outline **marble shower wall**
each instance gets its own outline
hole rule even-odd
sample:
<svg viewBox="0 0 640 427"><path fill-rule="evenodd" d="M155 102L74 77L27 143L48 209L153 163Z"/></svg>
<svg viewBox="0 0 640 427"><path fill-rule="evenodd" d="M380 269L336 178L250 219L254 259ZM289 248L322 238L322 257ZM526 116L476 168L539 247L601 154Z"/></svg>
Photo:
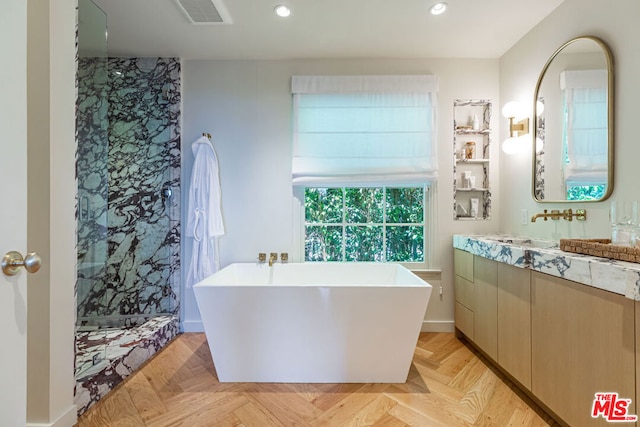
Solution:
<svg viewBox="0 0 640 427"><path fill-rule="evenodd" d="M78 317L81 324L119 326L132 326L140 323L150 316L177 313L179 308L180 186L180 59L168 58L108 58L107 118L108 126L107 179L98 188L108 188L106 210L106 233L86 230L81 220L79 240L86 239L90 244L79 244L79 256L84 246L99 249L104 243L106 250L106 262L86 265L95 279L88 286L78 281ZM93 170L103 167L95 145L82 143L83 136L79 134L78 166L86 161L88 168L87 178L102 173ZM97 87L85 97L79 89L78 106L89 105L92 93L99 93L101 88ZM78 171L80 193L87 186L81 176L85 173ZM81 273L83 260L79 259L79 277ZM99 137L91 135L86 141L93 141ZM81 213L83 200L79 200Z"/></svg>

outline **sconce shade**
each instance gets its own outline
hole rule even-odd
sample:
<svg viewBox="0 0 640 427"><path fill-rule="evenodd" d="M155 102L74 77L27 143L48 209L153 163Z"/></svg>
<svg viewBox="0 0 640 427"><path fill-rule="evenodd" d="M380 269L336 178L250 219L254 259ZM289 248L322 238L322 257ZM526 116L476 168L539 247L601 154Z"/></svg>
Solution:
<svg viewBox="0 0 640 427"><path fill-rule="evenodd" d="M507 138L502 144L502 150L505 154L509 154L509 155L517 153L519 150L519 143L518 138L514 137L510 137L512 138Z"/></svg>
<svg viewBox="0 0 640 427"><path fill-rule="evenodd" d="M505 118L520 118L526 116L523 105L516 101L510 101L504 105L502 109L502 113Z"/></svg>

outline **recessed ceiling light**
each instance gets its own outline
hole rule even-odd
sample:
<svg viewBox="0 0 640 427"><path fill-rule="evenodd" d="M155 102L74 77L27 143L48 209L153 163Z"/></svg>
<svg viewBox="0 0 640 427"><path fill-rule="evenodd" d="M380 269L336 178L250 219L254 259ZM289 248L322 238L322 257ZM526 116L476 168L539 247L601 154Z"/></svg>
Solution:
<svg viewBox="0 0 640 427"><path fill-rule="evenodd" d="M447 7L447 3L445 2L440 2L433 4L430 8L430 13L433 15L438 15L442 14L446 11Z"/></svg>
<svg viewBox="0 0 640 427"><path fill-rule="evenodd" d="M287 6L283 5L279 5L274 8L274 12L277 13L275 14L281 17L286 17L290 16L291 12L291 11Z"/></svg>

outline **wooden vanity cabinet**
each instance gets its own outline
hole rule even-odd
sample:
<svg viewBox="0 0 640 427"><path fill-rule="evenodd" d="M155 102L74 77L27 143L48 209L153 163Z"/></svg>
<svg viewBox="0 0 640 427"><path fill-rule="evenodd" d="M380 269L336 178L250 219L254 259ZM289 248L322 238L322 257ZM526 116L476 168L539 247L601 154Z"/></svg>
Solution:
<svg viewBox="0 0 640 427"><path fill-rule="evenodd" d="M531 389L531 287L530 280L531 274L530 270L516 267L502 263L498 263L497 309L497 336L498 340L497 361L509 374L529 390Z"/></svg>
<svg viewBox="0 0 640 427"><path fill-rule="evenodd" d="M531 272L531 333L532 375L531 392L568 424L574 426L608 425L603 418L592 419L591 413L595 392L617 392L621 398L634 399L630 414L636 414L635 395L635 350L634 301L617 294L537 272Z"/></svg>
<svg viewBox="0 0 640 427"><path fill-rule="evenodd" d="M603 417L592 418L591 413L596 392L617 392L620 399L633 399L628 414L638 414L636 402L640 397L640 389L636 392L636 383L640 385L640 303L617 294L535 271L519 268L491 260L456 249L454 257L455 265L455 327L558 417L570 426L609 425Z"/></svg>

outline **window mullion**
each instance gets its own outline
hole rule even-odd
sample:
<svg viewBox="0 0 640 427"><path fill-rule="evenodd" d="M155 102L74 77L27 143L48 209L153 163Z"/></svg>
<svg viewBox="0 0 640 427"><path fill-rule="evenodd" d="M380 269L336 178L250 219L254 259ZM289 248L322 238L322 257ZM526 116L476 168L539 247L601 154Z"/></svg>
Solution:
<svg viewBox="0 0 640 427"><path fill-rule="evenodd" d="M342 187L342 249L342 261L345 262L346 260L346 187Z"/></svg>
<svg viewBox="0 0 640 427"><path fill-rule="evenodd" d="M387 244L386 231L387 216L386 207L387 205L386 200L386 195L387 187L383 187L383 209L382 240L383 244L381 258L382 262L386 262L386 248Z"/></svg>

